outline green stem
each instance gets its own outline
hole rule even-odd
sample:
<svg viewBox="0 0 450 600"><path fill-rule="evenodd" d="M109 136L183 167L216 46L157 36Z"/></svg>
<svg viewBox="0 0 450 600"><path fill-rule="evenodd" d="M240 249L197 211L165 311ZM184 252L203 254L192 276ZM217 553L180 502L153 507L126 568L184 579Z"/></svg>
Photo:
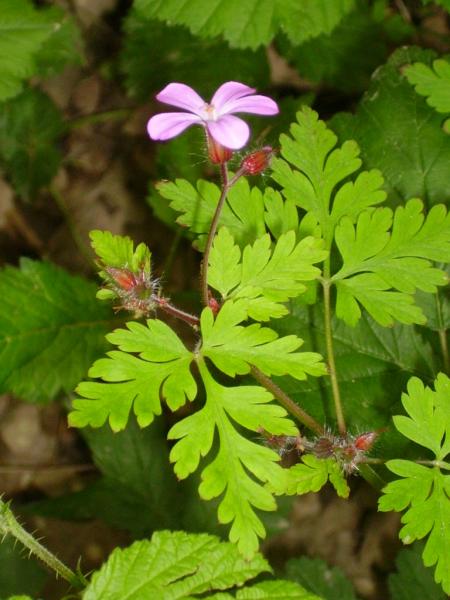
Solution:
<svg viewBox="0 0 450 600"><path fill-rule="evenodd" d="M236 180L233 178L232 182L228 182L228 172L226 163L220 164L222 179L222 190L210 227L205 247L201 270L201 287L203 304L207 307L209 302L208 285L208 270L209 256L214 238L216 233L222 209L224 205L227 195L232 183Z"/></svg>
<svg viewBox="0 0 450 600"><path fill-rule="evenodd" d="M75 588L81 589L85 586L85 582L82 577L78 575L69 568L22 527L15 517L8 504L4 502L0 498L0 534L3 536L10 534L19 541L33 554L58 575L67 581Z"/></svg>
<svg viewBox="0 0 450 600"><path fill-rule="evenodd" d="M335 410L339 431L341 435L346 435L346 425L342 405L337 375L334 353L331 320L330 290L331 284L329 277L330 273L330 259L326 260L324 272L324 278L322 281L324 296L324 322L327 356L328 370L330 378Z"/></svg>
<svg viewBox="0 0 450 600"><path fill-rule="evenodd" d="M252 376L266 389L273 394L273 395L286 410L300 422L320 436L324 433L324 429L318 422L299 406L280 388L272 380L256 367L252 365L251 370Z"/></svg>
<svg viewBox="0 0 450 600"><path fill-rule="evenodd" d="M438 291L435 295L436 309L438 319L439 327L438 331L439 339L443 360L444 372L448 374L450 366L449 359L449 351L447 337L447 330L444 325L442 313L442 308Z"/></svg>

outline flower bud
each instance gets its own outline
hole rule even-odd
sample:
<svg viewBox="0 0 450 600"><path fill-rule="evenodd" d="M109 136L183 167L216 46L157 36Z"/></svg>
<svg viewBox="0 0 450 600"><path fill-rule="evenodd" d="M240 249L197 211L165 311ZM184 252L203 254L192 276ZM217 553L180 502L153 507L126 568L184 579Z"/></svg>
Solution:
<svg viewBox="0 0 450 600"><path fill-rule="evenodd" d="M121 289L126 291L130 291L134 289L139 283L136 277L130 270L126 269L122 269L111 267L107 267L106 270L117 286Z"/></svg>
<svg viewBox="0 0 450 600"><path fill-rule="evenodd" d="M240 168L244 175L256 175L261 173L269 166L271 158L274 152L272 147L266 146L259 150L247 155L243 160Z"/></svg>
<svg viewBox="0 0 450 600"><path fill-rule="evenodd" d="M212 136L207 133L207 142L208 154L210 159L212 163L217 164L223 164L227 162L231 159L233 153L230 149L223 146L215 140Z"/></svg>

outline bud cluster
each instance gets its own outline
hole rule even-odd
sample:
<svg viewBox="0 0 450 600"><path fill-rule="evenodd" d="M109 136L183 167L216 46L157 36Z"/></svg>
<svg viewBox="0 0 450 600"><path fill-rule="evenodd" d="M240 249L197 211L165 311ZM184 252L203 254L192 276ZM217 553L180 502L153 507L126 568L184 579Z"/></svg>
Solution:
<svg viewBox="0 0 450 600"><path fill-rule="evenodd" d="M143 315L147 315L153 312L157 303L155 299L159 289L158 281L152 279L150 274L146 269L142 268L135 273L126 268L105 267L106 281L106 289L111 290L120 301L117 310L123 309Z"/></svg>
<svg viewBox="0 0 450 600"><path fill-rule="evenodd" d="M366 432L356 435L347 434L343 436L335 435L329 430L325 431L322 435L311 440L300 436L277 436L271 435L262 430L261 433L265 444L275 450L282 457L294 451L300 454L312 454L320 459L333 458L337 461L345 473L350 474L358 470L358 464L362 462L366 454L371 448L380 434L380 431L372 431Z"/></svg>

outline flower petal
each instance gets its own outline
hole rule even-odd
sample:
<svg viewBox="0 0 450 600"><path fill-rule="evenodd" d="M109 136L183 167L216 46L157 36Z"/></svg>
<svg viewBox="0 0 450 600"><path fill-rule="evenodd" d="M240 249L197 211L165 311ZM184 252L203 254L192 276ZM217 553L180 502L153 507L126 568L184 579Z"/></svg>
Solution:
<svg viewBox="0 0 450 600"><path fill-rule="evenodd" d="M205 101L191 87L181 83L170 83L160 92L156 95L156 99L164 103L198 114L201 109L206 105Z"/></svg>
<svg viewBox="0 0 450 600"><path fill-rule="evenodd" d="M242 97L254 93L255 89L241 83L233 81L229 81L221 85L217 90L211 100L210 104L214 106L216 110L219 114L223 114L222 109L223 105L228 102Z"/></svg>
<svg viewBox="0 0 450 600"><path fill-rule="evenodd" d="M274 100L266 96L260 95L252 95L250 96L233 99L223 104L219 113L220 115L238 113L243 112L264 115L273 115L278 114L279 110L278 106Z"/></svg>
<svg viewBox="0 0 450 600"><path fill-rule="evenodd" d="M174 137L178 135L191 125L202 122L199 116L189 113L172 112L174 113L161 113L154 116L148 121L147 130L150 137L154 140L166 140Z"/></svg>
<svg viewBox="0 0 450 600"><path fill-rule="evenodd" d="M218 142L227 148L234 150L242 148L246 143L250 135L250 131L248 125L240 118L230 115L225 115L216 121L211 121L207 123L207 128L211 136Z"/></svg>

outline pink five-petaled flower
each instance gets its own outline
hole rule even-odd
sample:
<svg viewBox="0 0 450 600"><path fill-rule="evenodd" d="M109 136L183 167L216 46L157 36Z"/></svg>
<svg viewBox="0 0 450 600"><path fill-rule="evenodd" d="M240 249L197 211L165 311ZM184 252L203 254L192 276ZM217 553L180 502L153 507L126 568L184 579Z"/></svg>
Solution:
<svg viewBox="0 0 450 600"><path fill-rule="evenodd" d="M199 124L206 128L208 134L221 145L232 150L240 149L247 143L250 133L248 125L233 113L249 113L263 115L276 115L279 111L278 106L271 98L261 95L255 95L255 89L238 82L230 81L218 87L209 104L205 101L190 87L181 83L169 83L156 97L159 101L182 109L187 112L180 112L162 113L154 116L148 121L147 129L150 137L154 140L167 140L178 135L193 124Z"/></svg>

